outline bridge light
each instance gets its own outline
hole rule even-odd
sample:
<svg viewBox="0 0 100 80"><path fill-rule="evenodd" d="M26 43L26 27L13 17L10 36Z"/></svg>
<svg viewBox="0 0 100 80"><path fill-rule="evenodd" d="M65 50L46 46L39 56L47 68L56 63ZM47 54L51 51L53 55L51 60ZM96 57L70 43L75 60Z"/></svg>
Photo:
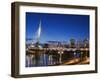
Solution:
<svg viewBox="0 0 100 80"><path fill-rule="evenodd" d="M62 51L61 53L63 53Z"/></svg>
<svg viewBox="0 0 100 80"><path fill-rule="evenodd" d="M59 50L58 53L60 53Z"/></svg>

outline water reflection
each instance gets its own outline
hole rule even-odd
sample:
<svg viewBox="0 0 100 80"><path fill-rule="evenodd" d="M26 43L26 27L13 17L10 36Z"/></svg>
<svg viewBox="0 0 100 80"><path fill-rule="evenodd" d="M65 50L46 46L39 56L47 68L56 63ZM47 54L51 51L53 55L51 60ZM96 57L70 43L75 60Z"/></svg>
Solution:
<svg viewBox="0 0 100 80"><path fill-rule="evenodd" d="M30 67L45 66L53 66L58 65L73 64L85 64L89 63L89 61L84 63L81 63L84 61L88 59L89 59L89 52L70 52L72 51L68 52L67 51L61 52L53 51L50 53L51 52L47 52L40 54L37 55L33 54L26 55L26 67Z"/></svg>

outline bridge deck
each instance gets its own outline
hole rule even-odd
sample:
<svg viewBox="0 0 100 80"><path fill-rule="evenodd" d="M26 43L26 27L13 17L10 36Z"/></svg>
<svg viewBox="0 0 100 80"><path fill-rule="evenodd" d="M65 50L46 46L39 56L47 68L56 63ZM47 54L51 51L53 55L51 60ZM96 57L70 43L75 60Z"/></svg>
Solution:
<svg viewBox="0 0 100 80"><path fill-rule="evenodd" d="M74 51L72 52L77 51L89 51L89 48L78 48L80 49L76 48L34 48L26 50L27 52L32 53L36 53L36 51L42 52L45 51L53 51L51 50L56 51Z"/></svg>

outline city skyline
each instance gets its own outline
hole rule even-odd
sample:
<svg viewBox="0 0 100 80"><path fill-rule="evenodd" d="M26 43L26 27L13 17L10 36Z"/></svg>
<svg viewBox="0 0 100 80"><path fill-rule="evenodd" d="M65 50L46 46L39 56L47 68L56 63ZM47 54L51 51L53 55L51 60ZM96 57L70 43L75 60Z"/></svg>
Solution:
<svg viewBox="0 0 100 80"><path fill-rule="evenodd" d="M28 38L29 39L35 39L37 30L39 26L40 20L41 22L41 26L42 30L41 32L40 41L41 43L45 43L47 41L68 41L72 38L76 40L78 40L88 38L89 40L89 16L87 15L79 15L63 14L56 14L40 13L35 13L27 12L26 15L26 42Z"/></svg>

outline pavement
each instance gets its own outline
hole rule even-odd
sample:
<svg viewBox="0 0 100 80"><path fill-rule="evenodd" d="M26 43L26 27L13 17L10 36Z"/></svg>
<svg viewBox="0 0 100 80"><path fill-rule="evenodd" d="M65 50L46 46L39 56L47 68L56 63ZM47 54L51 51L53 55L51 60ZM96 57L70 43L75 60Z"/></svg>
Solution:
<svg viewBox="0 0 100 80"><path fill-rule="evenodd" d="M79 59L81 58L74 58L62 64L65 65L70 65L83 64L89 64L90 63L90 59L87 57L82 60Z"/></svg>

